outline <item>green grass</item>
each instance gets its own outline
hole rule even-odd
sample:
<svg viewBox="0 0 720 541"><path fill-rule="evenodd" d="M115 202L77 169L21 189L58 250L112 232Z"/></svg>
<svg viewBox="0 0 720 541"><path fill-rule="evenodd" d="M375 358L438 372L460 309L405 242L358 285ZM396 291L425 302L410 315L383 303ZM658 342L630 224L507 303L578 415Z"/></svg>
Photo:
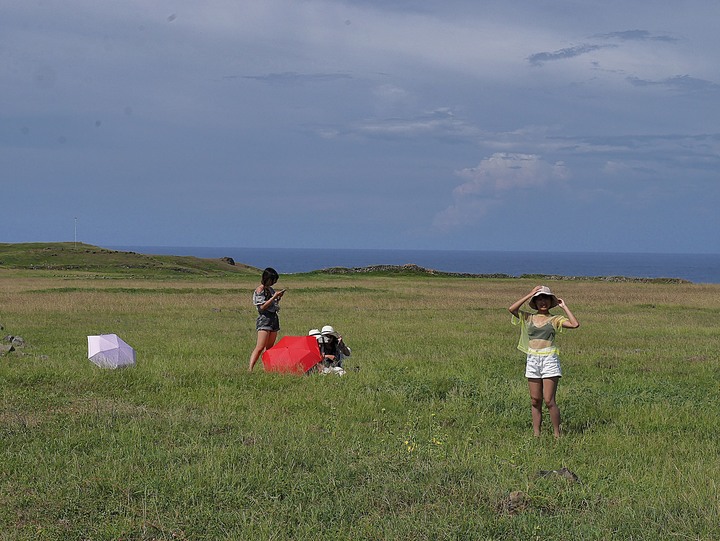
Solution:
<svg viewBox="0 0 720 541"><path fill-rule="evenodd" d="M243 264L231 265L219 259L203 259L187 256L149 255L111 250L81 243L63 242L59 243L22 243L14 244L0 243L0 268L29 271L26 276L57 276L60 271L63 277L101 278L124 277L134 278L171 276L175 278L186 275L194 277L198 275L214 276L228 274L255 274L258 270Z"/></svg>
<svg viewBox="0 0 720 541"><path fill-rule="evenodd" d="M37 275L20 265L0 271L0 320L7 334L23 336L28 345L0 358L0 540L129 540L302 539L453 540L490 539L717 539L720 508L717 428L720 424L719 285L557 282L550 285L568 302L583 326L559 336L564 373L558 394L565 436L556 443L547 429L539 440L532 437L523 358L506 307L535 284L530 281L396 275L282 275L280 285L288 288L281 314L283 334L305 334L310 328L332 323L353 349L346 377L295 377L245 371L255 337L251 295L259 273L162 273L134 279L99 264L91 270L47 270ZM138 364L134 369L103 371L88 362L86 335L115 331L137 350ZM580 477L580 483L536 473L566 466ZM512 510L507 500L514 490L524 493L522 507Z"/></svg>

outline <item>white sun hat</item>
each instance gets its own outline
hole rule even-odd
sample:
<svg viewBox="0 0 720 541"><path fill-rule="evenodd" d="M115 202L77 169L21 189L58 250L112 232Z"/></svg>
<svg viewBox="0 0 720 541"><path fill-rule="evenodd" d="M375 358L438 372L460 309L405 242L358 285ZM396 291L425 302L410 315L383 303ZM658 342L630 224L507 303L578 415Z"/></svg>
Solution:
<svg viewBox="0 0 720 541"><path fill-rule="evenodd" d="M549 287L545 286L541 286L539 290L533 295L528 304L531 308L537 310L536 301L535 303L537 297L543 295L547 296L551 298L551 304L550 308L557 307L559 302L557 298L551 291Z"/></svg>
<svg viewBox="0 0 720 541"><path fill-rule="evenodd" d="M334 336L335 338L339 338L338 334L332 326L328 325L322 327L321 334L324 336L329 336L327 335Z"/></svg>

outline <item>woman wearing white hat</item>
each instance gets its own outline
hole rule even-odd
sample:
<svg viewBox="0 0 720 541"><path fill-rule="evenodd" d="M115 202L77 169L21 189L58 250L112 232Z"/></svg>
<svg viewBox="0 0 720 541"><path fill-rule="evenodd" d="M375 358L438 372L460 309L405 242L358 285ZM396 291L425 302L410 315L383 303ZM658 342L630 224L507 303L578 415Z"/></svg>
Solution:
<svg viewBox="0 0 720 541"><path fill-rule="evenodd" d="M558 383L562 374L558 354L558 349L555 345L555 334L566 328L577 328L580 324L562 299L558 299L547 286L536 286L531 292L519 299L508 308L512 316L512 324L521 324L521 336L517 347L526 354L526 377L528 381L531 400L533 430L535 436L539 436L542 422L542 403L546 404L553 427L555 438L560 437L560 412L555 399ZM553 315L548 311L557 306L564 311L565 315ZM536 313L525 312L520 310L525 301Z"/></svg>
<svg viewBox="0 0 720 541"><path fill-rule="evenodd" d="M342 364L344 357L349 357L351 354L351 350L344 342L342 336L339 335L331 325L325 325L320 332L322 338L319 342L320 348L323 355L323 361L321 361L324 367L331 368L342 368Z"/></svg>

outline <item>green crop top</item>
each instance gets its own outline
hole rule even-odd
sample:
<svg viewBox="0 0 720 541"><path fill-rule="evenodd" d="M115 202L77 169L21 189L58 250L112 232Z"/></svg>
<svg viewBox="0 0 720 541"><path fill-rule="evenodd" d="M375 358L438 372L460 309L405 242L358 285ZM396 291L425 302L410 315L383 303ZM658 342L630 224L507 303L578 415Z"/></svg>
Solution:
<svg viewBox="0 0 720 541"><path fill-rule="evenodd" d="M554 345L555 334L563 330L563 323L569 319L565 316L557 315L551 316L544 325L538 327L534 325L532 318L533 314L523 311L519 311L519 317L512 316L512 324L521 324L521 335L517 348L526 353L539 354L547 354L558 353L559 349ZM541 350L536 350L529 347L530 340L538 340L536 339L549 341L551 345Z"/></svg>

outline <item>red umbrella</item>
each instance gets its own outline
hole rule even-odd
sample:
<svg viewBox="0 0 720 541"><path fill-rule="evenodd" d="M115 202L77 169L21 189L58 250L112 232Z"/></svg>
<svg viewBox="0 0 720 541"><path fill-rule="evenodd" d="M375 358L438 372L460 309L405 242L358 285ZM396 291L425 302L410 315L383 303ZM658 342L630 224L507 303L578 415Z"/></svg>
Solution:
<svg viewBox="0 0 720 541"><path fill-rule="evenodd" d="M262 361L265 371L287 372L299 374L303 374L309 370L323 359L316 340L313 336L284 336L271 348L265 351L262 355Z"/></svg>

